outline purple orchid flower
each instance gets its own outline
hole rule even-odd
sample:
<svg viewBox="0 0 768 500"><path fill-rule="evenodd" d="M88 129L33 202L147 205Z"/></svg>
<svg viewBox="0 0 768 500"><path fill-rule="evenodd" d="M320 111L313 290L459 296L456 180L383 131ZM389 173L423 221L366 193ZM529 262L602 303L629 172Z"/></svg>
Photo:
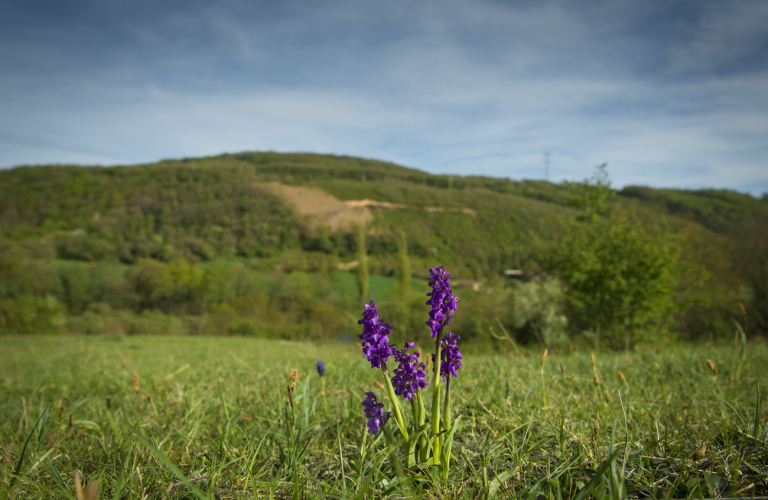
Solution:
<svg viewBox="0 0 768 500"><path fill-rule="evenodd" d="M385 406L377 401L375 393L370 391L366 393L367 398L361 403L364 408L364 412L366 417L368 430L371 435L376 435L381 427L386 424L391 415L391 412L383 412L382 409Z"/></svg>
<svg viewBox="0 0 768 500"><path fill-rule="evenodd" d="M370 304L366 304L362 319L357 322L363 325L363 333L358 337L362 340L363 354L366 359L371 362L372 368L380 368L394 353L393 348L388 344L389 340L388 335L392 333L392 329L388 323L382 323L378 315L375 302L371 300Z"/></svg>
<svg viewBox="0 0 768 500"><path fill-rule="evenodd" d="M430 281L429 285L433 290L427 294L431 298L425 303L432 308L429 314L430 319L426 323L431 329L431 337L434 338L438 335L438 330L442 327L448 326L457 308L456 304L460 299L451 292L449 280L454 276L446 273L443 266L436 268L430 269Z"/></svg>
<svg viewBox="0 0 768 500"><path fill-rule="evenodd" d="M423 363L419 363L418 358L419 352L409 354L408 350L416 347L414 343L410 343L406 342L403 351L393 348L395 352L394 357L399 363L398 367L394 369L394 375L392 378L392 383L395 389L395 394L403 397L411 401L415 393L428 385L425 379L426 375L424 371L426 367Z"/></svg>

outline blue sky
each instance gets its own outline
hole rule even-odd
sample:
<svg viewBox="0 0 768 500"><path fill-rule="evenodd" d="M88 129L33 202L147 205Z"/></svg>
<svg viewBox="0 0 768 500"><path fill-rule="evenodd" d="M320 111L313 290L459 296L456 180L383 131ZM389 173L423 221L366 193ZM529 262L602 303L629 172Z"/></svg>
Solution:
<svg viewBox="0 0 768 500"><path fill-rule="evenodd" d="M26 164L69 163L115 165L251 150L296 151L341 154L386 160L436 173L543 179L545 151L551 153L550 180L579 180L590 176L596 165L607 162L615 185L639 184L660 187L719 187L759 194L768 190L768 1L675 0L399 1L240 1L84 0L72 1L0 0L0 168Z"/></svg>

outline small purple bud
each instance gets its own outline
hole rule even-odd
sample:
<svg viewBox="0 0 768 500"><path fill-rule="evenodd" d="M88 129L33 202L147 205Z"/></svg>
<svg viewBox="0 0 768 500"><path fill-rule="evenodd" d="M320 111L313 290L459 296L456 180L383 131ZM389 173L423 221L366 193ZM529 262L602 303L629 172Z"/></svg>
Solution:
<svg viewBox="0 0 768 500"><path fill-rule="evenodd" d="M366 393L366 399L360 404L363 406L365 415L367 421L366 425L370 434L376 435L380 428L387 422L391 415L391 412L383 412L382 409L385 406L377 401L375 393L370 391Z"/></svg>

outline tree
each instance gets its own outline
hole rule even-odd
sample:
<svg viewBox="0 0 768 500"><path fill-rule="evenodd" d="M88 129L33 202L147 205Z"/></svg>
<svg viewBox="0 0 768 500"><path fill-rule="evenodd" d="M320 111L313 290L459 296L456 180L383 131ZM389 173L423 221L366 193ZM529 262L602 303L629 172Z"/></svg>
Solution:
<svg viewBox="0 0 768 500"><path fill-rule="evenodd" d="M629 212L614 206L610 214L608 201L614 193L611 189L606 168L602 164L594 177L580 185L581 195L573 204L581 209L576 219L565 227L563 239L546 254L544 267L559 277L566 286L572 324L580 327L594 336L595 344L599 344L601 335L615 346L623 344L627 349L642 336L658 335L668 328L678 307L674 299L680 281L682 268L679 263L680 250L677 241L658 224L647 227Z"/></svg>
<svg viewBox="0 0 768 500"><path fill-rule="evenodd" d="M566 338L567 317L562 310L562 288L558 280L553 278L541 279L537 277L530 282L516 287L512 293L514 317L514 326L522 333L529 331L535 339L545 346L562 343Z"/></svg>
<svg viewBox="0 0 768 500"><path fill-rule="evenodd" d="M408 249L406 235L404 231L400 230L397 233L398 263L397 268L400 295L405 296L410 291L411 287L410 283L411 279L411 275L410 260L408 254Z"/></svg>
<svg viewBox="0 0 768 500"><path fill-rule="evenodd" d="M366 230L364 225L360 224L355 227L356 244L358 256L357 283L359 296L362 303L367 303L369 292L369 279L367 253L366 242Z"/></svg>

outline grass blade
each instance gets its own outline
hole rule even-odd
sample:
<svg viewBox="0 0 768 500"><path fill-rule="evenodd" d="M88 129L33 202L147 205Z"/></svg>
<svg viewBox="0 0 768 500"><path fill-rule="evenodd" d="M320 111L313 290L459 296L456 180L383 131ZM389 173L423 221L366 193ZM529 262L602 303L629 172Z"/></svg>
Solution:
<svg viewBox="0 0 768 500"><path fill-rule="evenodd" d="M152 443L148 439L138 432L134 427L130 429L138 441L148 448L155 458L170 470L199 500L209 500L207 495L203 494L203 492L174 464Z"/></svg>
<svg viewBox="0 0 768 500"><path fill-rule="evenodd" d="M574 500L585 500L588 496L595 488L602 479L604 475L614 461L619 450L613 450L611 454L601 465L596 471L594 475L588 484L578 492Z"/></svg>
<svg viewBox="0 0 768 500"><path fill-rule="evenodd" d="M16 466L14 474L9 485L9 493L12 489L15 484L17 477L20 473L22 467L26 452L30 439L34 433L38 425L44 416L47 412L50 406L50 403L45 409L38 419L33 428L28 435Z"/></svg>

